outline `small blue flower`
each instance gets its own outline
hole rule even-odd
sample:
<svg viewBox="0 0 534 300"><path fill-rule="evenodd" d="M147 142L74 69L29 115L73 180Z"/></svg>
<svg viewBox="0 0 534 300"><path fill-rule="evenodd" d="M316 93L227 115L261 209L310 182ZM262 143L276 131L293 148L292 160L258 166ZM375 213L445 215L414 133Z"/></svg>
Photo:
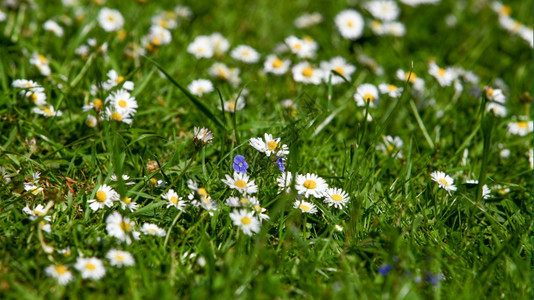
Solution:
<svg viewBox="0 0 534 300"><path fill-rule="evenodd" d="M283 172L284 170L285 172L285 166L283 162L283 159L281 158L279 158L276 162L279 169L279 170Z"/></svg>
<svg viewBox="0 0 534 300"><path fill-rule="evenodd" d="M379 271L380 274L384 276L387 275L392 268L392 265L390 264L385 264L381 266L378 271Z"/></svg>
<svg viewBox="0 0 534 300"><path fill-rule="evenodd" d="M234 159L233 167L236 172L246 173L247 170L249 166L246 161L244 156L240 155L236 155Z"/></svg>

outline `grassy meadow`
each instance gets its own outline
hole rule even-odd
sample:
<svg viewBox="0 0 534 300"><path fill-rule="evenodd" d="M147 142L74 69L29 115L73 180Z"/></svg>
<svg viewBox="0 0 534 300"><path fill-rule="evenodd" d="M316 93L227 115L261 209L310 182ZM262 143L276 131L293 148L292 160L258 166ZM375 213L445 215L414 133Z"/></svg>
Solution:
<svg viewBox="0 0 534 300"><path fill-rule="evenodd" d="M533 6L529 1L449 0L356 1L234 1L2 0L0 8L0 298L7 299L423 299L531 299L533 295L532 250L533 147L532 112L533 62L532 38Z"/></svg>

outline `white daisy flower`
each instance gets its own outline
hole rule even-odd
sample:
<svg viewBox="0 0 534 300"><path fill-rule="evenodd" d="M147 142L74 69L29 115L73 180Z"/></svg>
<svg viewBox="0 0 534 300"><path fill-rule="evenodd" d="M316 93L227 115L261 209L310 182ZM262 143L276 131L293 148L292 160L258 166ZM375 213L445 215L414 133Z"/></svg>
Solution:
<svg viewBox="0 0 534 300"><path fill-rule="evenodd" d="M91 199L87 201L90 205L91 210L96 211L105 207L109 207L113 206L113 202L119 200L119 195L114 189L107 185L103 183L98 189L95 195L96 199Z"/></svg>
<svg viewBox="0 0 534 300"><path fill-rule="evenodd" d="M267 210L259 205L259 203L258 203L253 206L253 207L260 221L261 222L265 220L267 220L271 218L266 214L265 213Z"/></svg>
<svg viewBox="0 0 534 300"><path fill-rule="evenodd" d="M452 191L456 191L458 189L457 188L454 184L454 180L443 172L439 171L436 171L431 173L431 177L433 181L437 182L439 185L439 187L445 189L450 195Z"/></svg>
<svg viewBox="0 0 534 300"><path fill-rule="evenodd" d="M287 192L291 191L290 190L290 188L293 183L293 176L291 172L287 171L285 172L283 172L277 179L278 186L280 190L284 190Z"/></svg>
<svg viewBox="0 0 534 300"><path fill-rule="evenodd" d="M213 91L214 89L213 85L210 80L204 79L197 79L199 80L195 80L188 85L188 89L192 94L200 97L204 95L205 93L209 93Z"/></svg>
<svg viewBox="0 0 534 300"><path fill-rule="evenodd" d="M300 209L302 213L314 214L318 212L316 205L310 202L309 202L302 200L296 200L294 203L294 208L299 209Z"/></svg>
<svg viewBox="0 0 534 300"><path fill-rule="evenodd" d="M340 209L344 208L350 199L350 198L346 192L339 188L329 188L325 191L324 196L325 194L324 202L330 206L334 206L336 208Z"/></svg>
<svg viewBox="0 0 534 300"><path fill-rule="evenodd" d="M320 63L321 68L324 72L324 82L328 83L330 75L332 76L331 80L331 84L334 85L340 84L345 82L344 79L337 75L332 73L331 70L335 71L344 77L350 82L352 74L356 71L356 67L352 65L347 63L343 57L338 56L333 58L329 61L324 61Z"/></svg>
<svg viewBox="0 0 534 300"><path fill-rule="evenodd" d="M247 235L251 236L255 233L260 232L260 223L256 217L255 217L253 212L251 212L241 209L243 210L236 210L232 211L229 215L232 220L234 225L240 227L243 232Z"/></svg>
<svg viewBox="0 0 534 300"><path fill-rule="evenodd" d="M161 195L162 198L168 201L167 208L171 207L172 206L176 207L179 210L184 211L184 208L186 204L182 199L182 197L179 197L176 192L172 189L171 189L166 193Z"/></svg>
<svg viewBox="0 0 534 300"><path fill-rule="evenodd" d="M506 97L501 89L494 89L490 87L487 87L485 90L486 98L489 100L497 102L501 104L502 104L506 103Z"/></svg>
<svg viewBox="0 0 534 300"><path fill-rule="evenodd" d="M97 18L99 25L107 32L118 31L123 28L124 22L124 18L118 10L108 8L104 6L99 12Z"/></svg>
<svg viewBox="0 0 534 300"><path fill-rule="evenodd" d="M120 201L121 209L125 210L128 209L132 212L133 212L138 209L138 204L135 202L129 197L123 197Z"/></svg>
<svg viewBox="0 0 534 300"><path fill-rule="evenodd" d="M267 57L264 63L264 71L267 73L271 73L277 75L281 75L285 74L288 70L291 63L289 60L283 60L277 57L277 56L273 54L268 56Z"/></svg>
<svg viewBox="0 0 534 300"><path fill-rule="evenodd" d="M240 197L229 197L226 201L226 205L230 206L231 207L243 207L260 204L259 203L259 202L255 196L248 196L246 195L239 198Z"/></svg>
<svg viewBox="0 0 534 300"><path fill-rule="evenodd" d="M392 21L397 19L400 14L400 10L398 6L394 1L386 0L377 0L373 1L367 2L365 6L372 16L383 21Z"/></svg>
<svg viewBox="0 0 534 300"><path fill-rule="evenodd" d="M59 110L56 111L54 107L51 105L47 106L34 107L32 110L34 113L48 117L53 117L62 116L62 112Z"/></svg>
<svg viewBox="0 0 534 300"><path fill-rule="evenodd" d="M223 63L221 63L217 62L212 65L208 71L209 75L215 78L224 80L228 80L230 79L231 71L229 67Z"/></svg>
<svg viewBox="0 0 534 300"><path fill-rule="evenodd" d="M414 6L414 7L423 4L435 4L440 2L442 0L399 0L403 3L407 5Z"/></svg>
<svg viewBox="0 0 534 300"><path fill-rule="evenodd" d="M215 32L209 36L215 55L220 56L221 56L230 48L230 44L226 38L221 34L217 32Z"/></svg>
<svg viewBox="0 0 534 300"><path fill-rule="evenodd" d="M234 113L235 111L239 111L243 109L245 107L246 103L243 94L236 99L236 97L231 97L230 101L224 101L224 110L225 112ZM222 106L218 106L219 110L222 110Z"/></svg>
<svg viewBox="0 0 534 300"><path fill-rule="evenodd" d="M162 237L166 236L166 231L163 229L154 224L150 223L145 223L142 225L141 232L146 235L150 235Z"/></svg>
<svg viewBox="0 0 534 300"><path fill-rule="evenodd" d="M196 142L201 144L204 145L212 142L212 141L214 137L212 132L207 128L202 127L204 128L196 127L195 125L193 133L193 137Z"/></svg>
<svg viewBox="0 0 534 300"><path fill-rule="evenodd" d="M112 107L107 107L102 116L104 120L111 120L124 123L127 124L131 124L133 121L132 116L133 115L124 110L117 110L114 106Z"/></svg>
<svg viewBox="0 0 534 300"><path fill-rule="evenodd" d="M184 19L189 19L191 18L193 14L191 9L189 7L181 5L177 5L176 7L175 5L174 11L177 16Z"/></svg>
<svg viewBox="0 0 534 300"><path fill-rule="evenodd" d="M314 58L315 56L316 44L307 42L303 39L301 39L295 36L290 36L285 39L286 46L287 45L288 46L290 51L294 54L295 54L300 58Z"/></svg>
<svg viewBox="0 0 534 300"><path fill-rule="evenodd" d="M119 75L116 71L112 69L106 74L108 78L109 79L102 83L102 88L106 90L110 90L115 87L122 83L122 88L130 91L134 89L134 83L131 81L124 81L125 79L124 77Z"/></svg>
<svg viewBox="0 0 534 300"><path fill-rule="evenodd" d="M92 279L97 280L101 278L105 275L106 271L103 264L101 260L95 257L83 258L85 257L79 257L76 262L74 267L80 272L83 279Z"/></svg>
<svg viewBox="0 0 534 300"><path fill-rule="evenodd" d="M388 135L384 137L384 143L382 144L378 144L376 147L377 150L381 151L385 154L392 154L396 153L397 157L398 158L402 158L402 154L400 150L403 146L403 142L401 138L397 136L393 137Z"/></svg>
<svg viewBox="0 0 534 300"><path fill-rule="evenodd" d="M120 88L120 90L113 92L109 95L105 101L105 103L111 103L113 106L115 111L128 115L134 115L138 107L137 101L134 96L133 98L128 91Z"/></svg>
<svg viewBox="0 0 534 300"><path fill-rule="evenodd" d="M106 229L109 235L115 237L121 242L125 242L130 245L132 241L132 237L137 240L139 240L140 233L134 230L135 223L128 218L124 217L118 212L114 212L106 218Z"/></svg>
<svg viewBox="0 0 534 300"><path fill-rule="evenodd" d="M259 53L253 48L247 45L240 45L238 46L232 50L230 54L232 58L246 63L255 63L259 61L260 57Z"/></svg>
<svg viewBox="0 0 534 300"><path fill-rule="evenodd" d="M405 36L406 32L406 29L404 24L400 22L394 21L392 22L385 22L382 26L382 30L384 34L388 34L393 36L400 37Z"/></svg>
<svg viewBox="0 0 534 300"><path fill-rule="evenodd" d="M363 107L365 107L367 102L369 102L369 107L377 107L379 100L379 96L378 89L373 84L365 83L360 85L357 89L355 95L354 93L354 98L358 106Z"/></svg>
<svg viewBox="0 0 534 300"><path fill-rule="evenodd" d="M107 252L106 257L110 262L110 265L113 266L120 268L124 266L131 266L135 265L135 261L133 257L129 252L113 249L112 249Z"/></svg>
<svg viewBox="0 0 534 300"><path fill-rule="evenodd" d="M46 275L53 278L57 279L59 284L63 285L67 284L73 280L73 276L72 274L65 265L49 265L45 270Z"/></svg>
<svg viewBox="0 0 534 300"><path fill-rule="evenodd" d="M47 20L44 24L43 22L43 29L51 32L58 37L62 37L64 34L63 28L57 23L55 21L51 20Z"/></svg>
<svg viewBox="0 0 534 300"><path fill-rule="evenodd" d="M159 26L166 29L175 29L177 26L176 16L174 13L170 12L163 12L156 15L151 18L151 23L156 26Z"/></svg>
<svg viewBox="0 0 534 300"><path fill-rule="evenodd" d="M92 115L88 115L86 119L85 120L85 124L88 126L93 128L97 126L98 121L96 117Z"/></svg>
<svg viewBox="0 0 534 300"><path fill-rule="evenodd" d="M12 86L15 88L28 89L32 91L44 91L44 88L38 84L38 83L31 80L21 79L17 79L12 82Z"/></svg>
<svg viewBox="0 0 534 300"><path fill-rule="evenodd" d="M277 157L284 157L289 154L288 146L285 144L281 144L280 138L273 138L272 134L265 133L264 137L265 141L261 138L251 138L248 143L257 150L264 153L269 157L273 154Z"/></svg>
<svg viewBox="0 0 534 300"><path fill-rule="evenodd" d="M486 106L486 110L487 112L491 111L497 116L502 117L506 117L507 113L507 110L505 106L501 104L494 102L488 102Z"/></svg>
<svg viewBox="0 0 534 300"><path fill-rule="evenodd" d="M46 58L46 57L36 52L34 52L29 62L33 65L37 67L42 75L44 76L48 76L51 74L51 70L49 66L49 62Z"/></svg>
<svg viewBox="0 0 534 300"><path fill-rule="evenodd" d="M31 90L24 93L24 96L29 99L32 100L33 103L38 106L46 106L47 102L46 101L47 96L46 95L44 92L44 88L42 91L34 91L34 89Z"/></svg>
<svg viewBox="0 0 534 300"><path fill-rule="evenodd" d="M336 15L335 20L334 20L338 30L343 38L353 40L355 40L362 36L364 27L364 22L363 18L360 13L355 10L351 9L347 9L342 11Z"/></svg>
<svg viewBox="0 0 534 300"><path fill-rule="evenodd" d="M168 44L172 41L172 37L171 32L167 29L161 26L157 25L152 25L149 30L149 33L147 34L147 38L150 43L151 44L155 46L167 45Z"/></svg>
<svg viewBox="0 0 534 300"><path fill-rule="evenodd" d="M328 187L328 185L324 179L314 174L307 173L306 175L297 174L295 181L295 187L298 193L302 195L307 198L311 195L316 198L321 198Z"/></svg>
<svg viewBox="0 0 534 300"><path fill-rule="evenodd" d="M297 28L301 29L310 27L318 24L322 22L323 21L323 17L320 13L316 12L312 13L306 13L298 17L294 20L294 24Z"/></svg>
<svg viewBox="0 0 534 300"><path fill-rule="evenodd" d="M214 51L212 43L211 38L207 36L197 36L193 41L192 43L188 45L187 52L191 53L192 54L197 58L209 58L213 57L214 53Z"/></svg>
<svg viewBox="0 0 534 300"><path fill-rule="evenodd" d="M421 93L423 92L425 83L423 79L419 78L414 72L406 72L401 69L398 69L396 73L397 80L398 79L404 82L406 82L407 81L413 85L413 89L418 92Z"/></svg>
<svg viewBox="0 0 534 300"><path fill-rule="evenodd" d="M295 65L292 69L293 79L297 82L301 82L307 84L320 85L324 77L324 73L323 70L314 68L309 62L304 61Z"/></svg>
<svg viewBox="0 0 534 300"><path fill-rule="evenodd" d="M244 173L238 172L234 172L233 177L228 176L230 175L225 175L226 179L222 179L221 181L226 184L231 188L236 190L243 194L253 194L257 192L258 188L253 179L249 181L249 176Z"/></svg>
<svg viewBox="0 0 534 300"><path fill-rule="evenodd" d="M508 131L509 133L514 135L525 136L532 132L533 130L533 121L521 120L518 121L509 123L508 126Z"/></svg>
<svg viewBox="0 0 534 300"><path fill-rule="evenodd" d="M100 99L96 99L88 104L87 104L82 107L82 111L86 112L94 109L95 110L98 112L99 112L102 110L104 102Z"/></svg>
<svg viewBox="0 0 534 300"><path fill-rule="evenodd" d="M452 68L446 67L448 68L443 68L439 67L436 63L432 62L429 65L429 74L436 78L441 86L443 87L450 86L457 77L457 75Z"/></svg>
<svg viewBox="0 0 534 300"><path fill-rule="evenodd" d="M403 91L403 89L402 87L398 87L392 84L381 83L378 87L380 91L380 93L385 94L392 98L399 98L401 95Z"/></svg>
<svg viewBox="0 0 534 300"><path fill-rule="evenodd" d="M45 208L42 204L39 204L32 209L27 204L23 209L22 211L26 214L31 221L35 220L39 217L44 216L43 219L44 220L48 222L52 221L51 220L51 216L45 216L46 213Z"/></svg>

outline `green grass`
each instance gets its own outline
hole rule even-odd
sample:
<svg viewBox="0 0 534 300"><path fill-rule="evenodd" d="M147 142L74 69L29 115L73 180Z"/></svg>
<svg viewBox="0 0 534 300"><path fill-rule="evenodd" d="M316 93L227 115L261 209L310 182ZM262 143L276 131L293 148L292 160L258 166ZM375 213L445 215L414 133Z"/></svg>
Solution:
<svg viewBox="0 0 534 300"><path fill-rule="evenodd" d="M193 10L192 20L184 20L172 32L172 44L161 46L158 52L132 58L123 54L129 43L138 43L148 32L152 15L175 7L174 2L149 0L147 4L108 0L105 6L119 9L125 17L126 40L100 29L95 19L100 7L84 2L85 16L80 24L74 20L74 8L62 7L59 2L36 1L39 6L5 10L8 19L0 25L0 163L12 177L9 184L0 183L0 298L157 298L227 299L231 298L420 299L532 299L532 169L527 155L532 146L532 134L521 136L508 134L507 124L517 116L532 115L531 104L518 101L523 92L532 93L532 50L526 42L500 28L496 13L478 1L444 1L440 4L411 7L400 4L407 35L399 38L374 36L367 26L364 36L354 43L341 38L332 21L338 12L351 6L344 1L190 1L185 4ZM263 73L263 59L289 35L311 36L320 44L314 64L341 55L358 68L349 83L338 85L305 85L294 81L290 72L280 77ZM341 188L351 196L348 205L341 211L314 199L320 213L306 216L292 207L297 192L280 193L275 179L281 174L275 164L248 144L250 138L263 136L266 132L280 138L291 149L285 166L291 172L319 174L332 186ZM103 121L95 128L86 127L82 106L92 100L90 86L104 80L110 68L134 82L139 108L131 125ZM225 200L234 193L220 180L233 172L232 161L236 154L244 155L250 166L248 174L259 186L257 197L271 219L263 222L259 233L249 237L232 224ZM222 33L233 47L248 43L263 55L260 63L249 65L233 60L227 52L222 58L197 59L186 51L188 45L198 34ZM105 219L115 210L137 223L153 223L168 231L168 237L144 236L128 245L108 235ZM160 195L170 187L187 200L187 179L195 179L221 206L212 216L202 209L188 206L184 213L166 206ZM459 66L479 75L479 85L464 84L464 92L456 96L453 87L441 87L426 69L432 57L441 66ZM64 114L50 119L32 112L34 104L20 96L10 83L21 77L39 82L46 90L48 102ZM352 97L360 83L385 83L406 87L402 97L396 100L383 95L377 108L357 106ZM484 111L485 100L469 92L472 87L496 86L497 77L506 83L508 117L496 117ZM97 187L105 183L140 204L137 212L122 211L119 204L94 212L86 201L95 197ZM83 279L73 265L80 256L102 258L107 274L100 280ZM216 60L241 69L242 84L236 87L209 77L208 69ZM40 238L39 221L30 221L22 208L49 203L52 231ZM90 37L109 42L108 59L96 53L83 60L73 52ZM415 73L426 81L423 98L411 97L411 86L394 78L398 68ZM128 251L135 257L135 267L112 268L104 256L111 247ZM67 264L75 279L64 287L43 271L50 264ZM51 18L59 21L62 14L73 19L73 26L66 26L64 39L42 30L42 23ZM198 98L188 93L187 85L197 78L210 78L218 90ZM234 115L216 107L246 87L246 107ZM308 29L297 29L292 21L304 12L320 11L324 22ZM532 5L518 0L510 4L513 18L531 26ZM402 156L375 150L387 134L403 139ZM440 170L453 177L458 190L450 195L429 178L432 172ZM213 143L201 148L193 146L192 132L194 127L207 127L215 133ZM44 77L28 62L34 50L51 60L52 76ZM24 183L38 170L44 192L35 196L24 190ZM373 58L385 70L381 76L357 61L361 53ZM72 255L46 254L43 242L57 250L69 247ZM112 173L128 174L135 185L110 180ZM280 105L283 99L291 99L299 106L294 113ZM482 183L493 189L490 199L481 199ZM452 28L446 26L445 17L453 13L459 22ZM158 189L149 179L165 180L171 185ZM496 192L496 184L511 189L503 196ZM359 0L353 6L370 20ZM510 158L500 157L501 146L510 150ZM379 269L388 263L392 269L382 276ZM464 184L469 179L478 179L481 185ZM295 64L299 61L294 55L285 55ZM196 253L194 260L183 256L187 253ZM429 278L441 277L434 286Z"/></svg>

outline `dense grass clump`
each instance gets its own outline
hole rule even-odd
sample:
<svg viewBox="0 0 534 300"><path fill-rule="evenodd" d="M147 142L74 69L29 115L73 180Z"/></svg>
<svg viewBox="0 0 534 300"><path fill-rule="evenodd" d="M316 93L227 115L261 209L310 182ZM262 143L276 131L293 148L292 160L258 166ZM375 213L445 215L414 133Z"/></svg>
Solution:
<svg viewBox="0 0 534 300"><path fill-rule="evenodd" d="M532 83L532 6L521 0L507 5L489 1L392 1L185 1L129 1L95 0L31 1L13 0L0 3L0 254L0 298L118 298L270 299L303 298L346 299L527 299L532 297Z"/></svg>

